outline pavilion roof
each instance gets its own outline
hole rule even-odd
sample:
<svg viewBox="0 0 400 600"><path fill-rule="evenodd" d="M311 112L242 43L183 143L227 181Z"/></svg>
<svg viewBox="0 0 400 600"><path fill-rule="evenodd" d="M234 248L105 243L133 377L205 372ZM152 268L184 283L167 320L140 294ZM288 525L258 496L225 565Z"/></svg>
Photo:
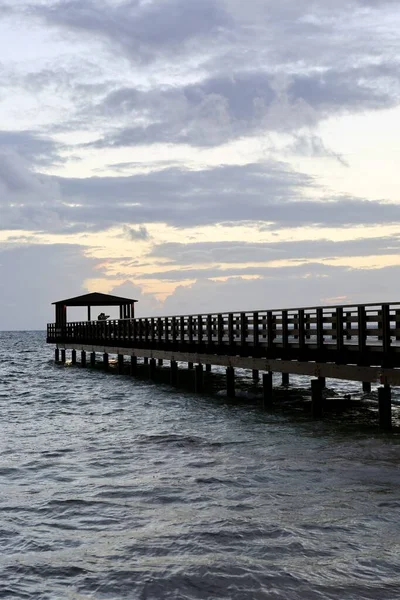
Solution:
<svg viewBox="0 0 400 600"><path fill-rule="evenodd" d="M136 302L136 299L127 298L96 292L94 292L51 303L55 305L74 306L119 306Z"/></svg>

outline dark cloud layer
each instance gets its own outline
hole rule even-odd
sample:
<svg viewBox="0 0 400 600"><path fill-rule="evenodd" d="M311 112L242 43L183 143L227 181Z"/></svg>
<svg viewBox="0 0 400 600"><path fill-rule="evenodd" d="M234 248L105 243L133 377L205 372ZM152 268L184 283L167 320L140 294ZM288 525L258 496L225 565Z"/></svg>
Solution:
<svg viewBox="0 0 400 600"><path fill-rule="evenodd" d="M316 225L321 227L387 224L398 223L400 219L399 205L344 196L324 197L321 191L321 200L306 196L308 190L316 189L312 179L290 169L287 165L277 162L239 166L225 166L197 171L174 168L126 177L94 177L83 179L49 177L33 173L19 156L0 154L0 203L2 210L1 229L22 229L60 233L96 231L117 225L138 226L153 222L164 223L181 228L222 223L234 225L248 221L257 223L271 230L283 227L297 227ZM125 230L132 239L148 239L146 230L134 228Z"/></svg>

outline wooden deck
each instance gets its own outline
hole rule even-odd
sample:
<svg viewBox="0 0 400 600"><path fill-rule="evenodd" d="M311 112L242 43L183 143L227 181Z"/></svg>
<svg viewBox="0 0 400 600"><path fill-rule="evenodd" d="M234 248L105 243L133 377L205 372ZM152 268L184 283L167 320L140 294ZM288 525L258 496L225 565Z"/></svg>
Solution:
<svg viewBox="0 0 400 600"><path fill-rule="evenodd" d="M268 370L306 374L323 373L327 376L364 381L382 380L393 385L400 385L400 303L326 306L243 312L222 313L67 323L61 325L49 324L47 328L47 342L56 343L59 347L158 358Z"/></svg>

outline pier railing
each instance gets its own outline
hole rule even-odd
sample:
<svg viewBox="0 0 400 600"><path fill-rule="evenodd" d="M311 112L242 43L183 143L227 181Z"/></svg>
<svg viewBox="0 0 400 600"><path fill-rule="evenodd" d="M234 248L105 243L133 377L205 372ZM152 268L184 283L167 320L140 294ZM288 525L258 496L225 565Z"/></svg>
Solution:
<svg viewBox="0 0 400 600"><path fill-rule="evenodd" d="M245 312L218 313L84 322L73 322L62 325L49 324L47 328L47 341L55 343L70 342L118 347L131 347L203 352L222 354L305 360L323 360L341 363L370 364L383 364L389 366L400 366L400 303L329 306Z"/></svg>

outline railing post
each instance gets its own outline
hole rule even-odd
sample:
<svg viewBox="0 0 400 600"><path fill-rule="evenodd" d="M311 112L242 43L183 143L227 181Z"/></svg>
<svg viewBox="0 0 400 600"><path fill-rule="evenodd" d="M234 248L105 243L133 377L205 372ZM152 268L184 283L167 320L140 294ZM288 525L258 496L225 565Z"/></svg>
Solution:
<svg viewBox="0 0 400 600"><path fill-rule="evenodd" d="M384 304L382 307L382 345L384 354L389 354L391 345L390 317L390 308L388 304Z"/></svg>
<svg viewBox="0 0 400 600"><path fill-rule="evenodd" d="M361 354L365 353L366 349L367 326L366 319L366 313L365 306L361 305L358 308L358 349Z"/></svg>
<svg viewBox="0 0 400 600"><path fill-rule="evenodd" d="M229 313L228 316L228 344L231 349L234 345L234 324L233 313Z"/></svg>
<svg viewBox="0 0 400 600"><path fill-rule="evenodd" d="M322 349L324 344L324 339L323 318L323 309L321 308L317 308L316 314L317 338L317 347L318 349Z"/></svg>
<svg viewBox="0 0 400 600"><path fill-rule="evenodd" d="M240 318L240 322L241 346L243 349L246 345L247 341L247 317L246 313L242 312Z"/></svg>
<svg viewBox="0 0 400 600"><path fill-rule="evenodd" d="M254 312L253 315L253 346L256 350L259 344L259 316L258 312Z"/></svg>
<svg viewBox="0 0 400 600"><path fill-rule="evenodd" d="M272 311L268 311L267 314L267 346L268 350L272 349L274 345L275 333L274 329L273 316Z"/></svg>
<svg viewBox="0 0 400 600"><path fill-rule="evenodd" d="M169 321L168 317L165 317L164 320L164 340L166 344L169 340L169 330L168 332L169 325Z"/></svg>
<svg viewBox="0 0 400 600"><path fill-rule="evenodd" d="M182 316L180 318L180 341L183 346L185 343L185 318L186 317Z"/></svg>
<svg viewBox="0 0 400 600"><path fill-rule="evenodd" d="M212 335L212 317L211 315L207 315L207 344L211 346L213 342Z"/></svg>
<svg viewBox="0 0 400 600"><path fill-rule="evenodd" d="M191 316L189 316L188 321L188 339L190 346L193 342L193 317Z"/></svg>
<svg viewBox="0 0 400 600"><path fill-rule="evenodd" d="M342 352L344 347L344 341L343 337L344 333L343 328L343 308L339 306L336 310L336 348L337 352Z"/></svg>
<svg viewBox="0 0 400 600"><path fill-rule="evenodd" d="M282 314L282 344L285 349L288 347L288 311L283 309Z"/></svg>
<svg viewBox="0 0 400 600"><path fill-rule="evenodd" d="M304 350L305 346L305 314L304 309L299 309L298 314L298 332L299 346L299 350Z"/></svg>
<svg viewBox="0 0 400 600"><path fill-rule="evenodd" d="M158 332L157 330L158 338L158 344L161 345L162 341L163 326L163 322L161 318L158 318L157 321L157 326Z"/></svg>
<svg viewBox="0 0 400 600"><path fill-rule="evenodd" d="M224 323L223 316L222 314L218 314L217 318L218 320L218 345L221 347L223 343L224 331Z"/></svg>
<svg viewBox="0 0 400 600"><path fill-rule="evenodd" d="M200 345L202 344L203 336L203 332L202 315L199 314L197 318L198 342L199 346Z"/></svg>

